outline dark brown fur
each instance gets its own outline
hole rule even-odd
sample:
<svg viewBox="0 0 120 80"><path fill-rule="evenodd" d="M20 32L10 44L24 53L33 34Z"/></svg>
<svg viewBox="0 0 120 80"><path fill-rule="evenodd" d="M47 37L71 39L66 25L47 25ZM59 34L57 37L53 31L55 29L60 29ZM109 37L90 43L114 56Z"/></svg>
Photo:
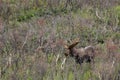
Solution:
<svg viewBox="0 0 120 80"><path fill-rule="evenodd" d="M66 58L68 56L69 56L74 58L76 62L77 63L82 64L83 62L90 63L94 61L94 56L95 56L94 52L95 54L93 47L92 46L88 46L84 48L80 48L78 49L74 47L80 42L78 41L77 41L72 44L68 46L65 46L67 50L67 53L65 53Z"/></svg>

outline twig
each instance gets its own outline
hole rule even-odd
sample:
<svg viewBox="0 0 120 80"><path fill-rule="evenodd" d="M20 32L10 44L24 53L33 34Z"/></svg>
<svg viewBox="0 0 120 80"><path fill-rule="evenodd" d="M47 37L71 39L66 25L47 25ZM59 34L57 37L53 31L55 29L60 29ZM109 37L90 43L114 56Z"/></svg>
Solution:
<svg viewBox="0 0 120 80"><path fill-rule="evenodd" d="M60 57L60 55L58 53L56 60L56 65Z"/></svg>
<svg viewBox="0 0 120 80"><path fill-rule="evenodd" d="M29 31L26 35L25 40L23 43L22 48L21 46L21 51L27 42L28 38Z"/></svg>
<svg viewBox="0 0 120 80"><path fill-rule="evenodd" d="M66 61L66 59L65 57L61 65L61 69L63 70L64 68L63 64L64 65Z"/></svg>
<svg viewBox="0 0 120 80"><path fill-rule="evenodd" d="M103 19L98 15L98 11L96 9L95 14L96 12L96 17L100 19Z"/></svg>

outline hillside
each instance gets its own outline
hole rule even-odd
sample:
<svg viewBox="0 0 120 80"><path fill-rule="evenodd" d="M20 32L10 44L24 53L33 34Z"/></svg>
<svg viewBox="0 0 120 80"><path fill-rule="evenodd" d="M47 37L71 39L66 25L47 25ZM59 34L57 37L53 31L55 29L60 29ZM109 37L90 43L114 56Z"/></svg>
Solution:
<svg viewBox="0 0 120 80"><path fill-rule="evenodd" d="M0 0L0 80L120 80L120 1L118 0L80 0L23 0ZM74 47L78 48L85 47L91 45L94 47L96 54L94 64L85 62L81 64L77 64L73 58L69 56L66 61L63 68L61 68L62 61L65 57L64 53L66 53L68 49L65 49L65 45L70 45L74 39L79 39L79 42L77 46Z"/></svg>

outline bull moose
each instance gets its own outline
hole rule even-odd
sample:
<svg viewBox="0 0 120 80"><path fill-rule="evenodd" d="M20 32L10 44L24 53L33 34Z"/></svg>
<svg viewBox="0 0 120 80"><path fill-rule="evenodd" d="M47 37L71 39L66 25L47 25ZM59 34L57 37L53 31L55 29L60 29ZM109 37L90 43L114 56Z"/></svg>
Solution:
<svg viewBox="0 0 120 80"><path fill-rule="evenodd" d="M64 52L65 57L62 63L61 68L63 65L64 63L65 65L66 58L69 56L74 58L76 63L80 64L80 65L84 62L89 63L94 62L95 53L94 48L93 46L88 46L84 48L80 47L82 48L75 48L75 47L79 42L79 40L74 40L76 41L73 41L71 45L65 45L65 49L68 51L65 53Z"/></svg>

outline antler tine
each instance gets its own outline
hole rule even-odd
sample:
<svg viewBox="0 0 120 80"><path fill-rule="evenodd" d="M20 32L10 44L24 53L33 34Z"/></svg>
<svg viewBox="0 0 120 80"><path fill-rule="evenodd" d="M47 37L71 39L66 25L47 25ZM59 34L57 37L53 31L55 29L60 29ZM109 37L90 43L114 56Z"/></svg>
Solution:
<svg viewBox="0 0 120 80"><path fill-rule="evenodd" d="M64 43L64 48L67 49L68 49L68 40L65 40Z"/></svg>
<svg viewBox="0 0 120 80"><path fill-rule="evenodd" d="M73 42L70 46L69 44L69 48L73 48L75 46L79 43L79 38L74 39L72 42Z"/></svg>
<svg viewBox="0 0 120 80"><path fill-rule="evenodd" d="M79 38L76 38L72 41L75 42L79 42Z"/></svg>

